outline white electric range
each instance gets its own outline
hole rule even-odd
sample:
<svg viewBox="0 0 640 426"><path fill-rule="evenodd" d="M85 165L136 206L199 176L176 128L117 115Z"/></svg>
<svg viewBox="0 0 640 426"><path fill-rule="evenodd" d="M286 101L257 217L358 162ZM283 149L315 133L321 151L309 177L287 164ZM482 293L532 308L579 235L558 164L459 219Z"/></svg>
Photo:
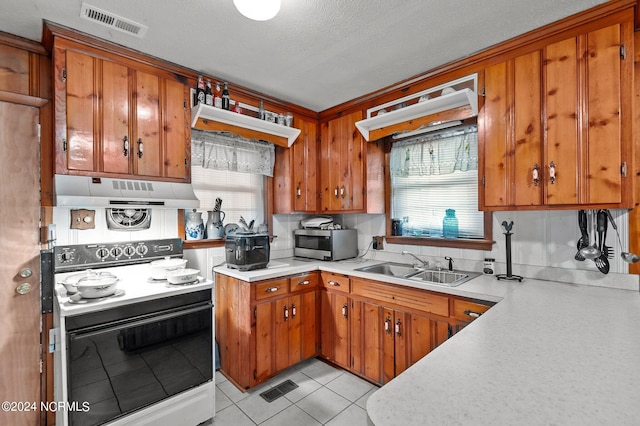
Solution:
<svg viewBox="0 0 640 426"><path fill-rule="evenodd" d="M62 425L196 425L212 418L215 414L214 351L213 281L200 277L196 282L184 285L171 285L166 281L150 280L151 261L168 257L182 257L182 241L178 239L62 246L54 247L55 313L56 340L54 356L55 401L65 403L65 409L57 412L56 423ZM118 278L115 295L94 299L83 299L77 294L69 294L62 283L71 276L86 273L90 270L100 273L108 272Z"/></svg>

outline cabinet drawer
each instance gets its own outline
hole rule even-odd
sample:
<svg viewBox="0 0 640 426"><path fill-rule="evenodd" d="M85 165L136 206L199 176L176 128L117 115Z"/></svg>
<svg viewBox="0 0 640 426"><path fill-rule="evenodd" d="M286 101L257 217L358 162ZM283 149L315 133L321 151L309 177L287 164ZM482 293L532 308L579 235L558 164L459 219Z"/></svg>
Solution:
<svg viewBox="0 0 640 426"><path fill-rule="evenodd" d="M357 295L400 306L412 308L442 316L449 316L449 299L445 296L440 296L425 292L415 289L393 286L381 283L356 279L352 279L352 293Z"/></svg>
<svg viewBox="0 0 640 426"><path fill-rule="evenodd" d="M269 298L278 295L283 295L288 293L288 279L284 279L262 282L255 284L255 300L259 300Z"/></svg>
<svg viewBox="0 0 640 426"><path fill-rule="evenodd" d="M328 273L323 272L321 275L322 279L322 286L328 289L331 289L335 291L341 291L339 292L349 293L350 289L350 281L349 277Z"/></svg>
<svg viewBox="0 0 640 426"><path fill-rule="evenodd" d="M318 285L318 274L315 272L312 273L298 276L294 276L290 277L290 292L300 292L312 288L316 288Z"/></svg>
<svg viewBox="0 0 640 426"><path fill-rule="evenodd" d="M472 301L455 299L453 301L453 311L452 316L457 319L465 321L472 321L483 313L487 311L491 306L473 302Z"/></svg>

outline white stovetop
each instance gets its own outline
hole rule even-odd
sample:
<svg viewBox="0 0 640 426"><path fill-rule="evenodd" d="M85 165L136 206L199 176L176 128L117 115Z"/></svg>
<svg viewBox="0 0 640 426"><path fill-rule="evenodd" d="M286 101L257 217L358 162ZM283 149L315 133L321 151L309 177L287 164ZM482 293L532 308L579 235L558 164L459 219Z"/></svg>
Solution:
<svg viewBox="0 0 640 426"><path fill-rule="evenodd" d="M107 298L103 300L80 304L71 303L66 291L60 282L70 275L76 274L79 272L60 273L56 274L55 296L60 309L60 316L70 316L93 311L149 300L206 289L213 288L213 284L211 280L202 279L197 283L189 285L177 286L170 285L166 282L147 282L150 275L150 264L143 264L97 269L95 270L101 272L108 271L119 277L118 290L124 290L124 295L117 297Z"/></svg>

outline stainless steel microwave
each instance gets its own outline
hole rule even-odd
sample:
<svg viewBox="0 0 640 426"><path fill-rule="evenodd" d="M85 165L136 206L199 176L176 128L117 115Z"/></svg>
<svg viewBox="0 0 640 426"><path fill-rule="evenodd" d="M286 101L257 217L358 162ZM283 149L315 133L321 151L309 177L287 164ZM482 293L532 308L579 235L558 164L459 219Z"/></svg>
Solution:
<svg viewBox="0 0 640 426"><path fill-rule="evenodd" d="M318 229L296 229L294 233L295 244L294 249L294 256L301 257L332 261L358 257L357 230L353 229L328 230Z"/></svg>

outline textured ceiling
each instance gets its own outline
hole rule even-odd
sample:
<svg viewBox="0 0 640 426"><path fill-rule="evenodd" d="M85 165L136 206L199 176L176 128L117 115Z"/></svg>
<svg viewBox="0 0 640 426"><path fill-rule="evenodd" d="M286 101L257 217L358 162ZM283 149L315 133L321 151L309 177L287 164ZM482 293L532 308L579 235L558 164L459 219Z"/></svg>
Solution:
<svg viewBox="0 0 640 426"><path fill-rule="evenodd" d="M0 30L37 41L41 39L42 20L46 19L193 69L314 110L320 111L432 69L528 31L605 2L601 0L490 0L474 1L452 0L283 0L279 15L271 21L257 22L246 19L236 11L231 0L86 0L91 5L141 23L150 28L142 39L94 24L79 17L82 0L0 0Z"/></svg>

